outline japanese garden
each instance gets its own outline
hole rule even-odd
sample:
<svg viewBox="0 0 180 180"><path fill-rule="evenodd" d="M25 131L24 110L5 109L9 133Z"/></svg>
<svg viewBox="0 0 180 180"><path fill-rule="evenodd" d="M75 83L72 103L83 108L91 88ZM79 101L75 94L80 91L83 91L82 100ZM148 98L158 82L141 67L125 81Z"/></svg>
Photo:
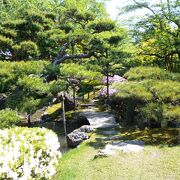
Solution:
<svg viewBox="0 0 180 180"><path fill-rule="evenodd" d="M30 180L34 179L67 180L158 180L180 180L180 0L126 0L82 0L0 0L0 7L0 180ZM117 6L117 16L109 13L114 2Z"/></svg>

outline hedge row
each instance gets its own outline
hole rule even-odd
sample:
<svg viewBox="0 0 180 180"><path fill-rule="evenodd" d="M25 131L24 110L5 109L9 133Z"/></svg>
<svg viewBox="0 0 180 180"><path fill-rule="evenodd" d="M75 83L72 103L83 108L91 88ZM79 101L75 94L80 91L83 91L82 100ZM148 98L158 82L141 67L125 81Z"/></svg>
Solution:
<svg viewBox="0 0 180 180"><path fill-rule="evenodd" d="M170 122L174 122L175 126L179 126L180 122L180 84L179 80L180 74L176 74L163 70L159 68L147 67L138 67L130 70L124 75L129 81L121 83L115 83L110 87L117 91L111 97L110 101L112 109L114 109L119 113L120 119L126 123L138 124L140 126L160 127L162 123L169 124L173 124Z"/></svg>

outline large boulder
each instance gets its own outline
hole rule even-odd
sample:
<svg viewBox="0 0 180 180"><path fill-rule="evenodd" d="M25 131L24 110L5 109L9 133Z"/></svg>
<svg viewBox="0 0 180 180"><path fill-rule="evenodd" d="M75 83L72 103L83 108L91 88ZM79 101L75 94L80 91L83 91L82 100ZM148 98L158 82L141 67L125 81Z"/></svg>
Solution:
<svg viewBox="0 0 180 180"><path fill-rule="evenodd" d="M87 139L88 139L88 135L86 135L86 133L78 131L75 131L71 132L71 133L67 135L67 143L69 147L75 147L79 145L80 143Z"/></svg>
<svg viewBox="0 0 180 180"><path fill-rule="evenodd" d="M90 125L89 121L88 120L85 116L79 115L77 122L80 126L86 125Z"/></svg>
<svg viewBox="0 0 180 180"><path fill-rule="evenodd" d="M79 145L80 143L89 138L89 136L85 133L89 133L93 131L93 128L91 126L85 125L77 129L67 135L67 143L69 147L75 147Z"/></svg>
<svg viewBox="0 0 180 180"><path fill-rule="evenodd" d="M87 133L89 133L93 132L93 127L89 125L83 125L85 126L81 126L79 129L79 131Z"/></svg>

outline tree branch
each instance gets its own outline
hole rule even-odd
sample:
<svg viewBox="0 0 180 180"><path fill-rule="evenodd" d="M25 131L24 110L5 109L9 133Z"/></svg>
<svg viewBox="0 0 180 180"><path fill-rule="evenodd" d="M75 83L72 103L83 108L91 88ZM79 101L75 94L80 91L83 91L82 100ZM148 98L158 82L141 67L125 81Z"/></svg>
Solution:
<svg viewBox="0 0 180 180"><path fill-rule="evenodd" d="M149 10L156 16L156 14L154 10L152 9L147 5L145 5L136 1L136 0L133 1L137 4L137 5L145 8Z"/></svg>
<svg viewBox="0 0 180 180"><path fill-rule="evenodd" d="M76 55L65 55L59 58L58 57L56 58L55 59L53 62L54 65L60 64L61 63L68 59L74 59L78 58L76 59L80 58L79 59L86 58L90 58L90 57L94 55L92 54L78 54Z"/></svg>

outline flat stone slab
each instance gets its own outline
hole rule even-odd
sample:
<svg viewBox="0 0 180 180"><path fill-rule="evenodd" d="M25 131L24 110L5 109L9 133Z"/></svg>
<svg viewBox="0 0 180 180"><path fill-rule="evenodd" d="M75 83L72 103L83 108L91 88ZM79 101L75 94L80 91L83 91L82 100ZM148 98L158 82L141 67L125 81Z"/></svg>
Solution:
<svg viewBox="0 0 180 180"><path fill-rule="evenodd" d="M112 137L107 137L103 139L105 141L109 141L120 140L124 137L120 136L110 136Z"/></svg>
<svg viewBox="0 0 180 180"><path fill-rule="evenodd" d="M90 124L93 128L111 128L115 127L119 125L115 120L115 116L112 114L105 112L101 112L89 111L85 111L87 112L83 112L79 115L86 117Z"/></svg>
<svg viewBox="0 0 180 180"><path fill-rule="evenodd" d="M107 131L102 131L102 134L107 135L116 135L120 133L119 131L113 130L105 130Z"/></svg>
<svg viewBox="0 0 180 180"><path fill-rule="evenodd" d="M135 152L138 153L136 152L141 152L144 148L144 142L140 140L131 140L133 141L118 142L114 142L111 144L107 144L103 150L100 150L97 156L97 157L100 156L105 156L105 157L110 155L114 155L117 151L121 151L125 153Z"/></svg>

